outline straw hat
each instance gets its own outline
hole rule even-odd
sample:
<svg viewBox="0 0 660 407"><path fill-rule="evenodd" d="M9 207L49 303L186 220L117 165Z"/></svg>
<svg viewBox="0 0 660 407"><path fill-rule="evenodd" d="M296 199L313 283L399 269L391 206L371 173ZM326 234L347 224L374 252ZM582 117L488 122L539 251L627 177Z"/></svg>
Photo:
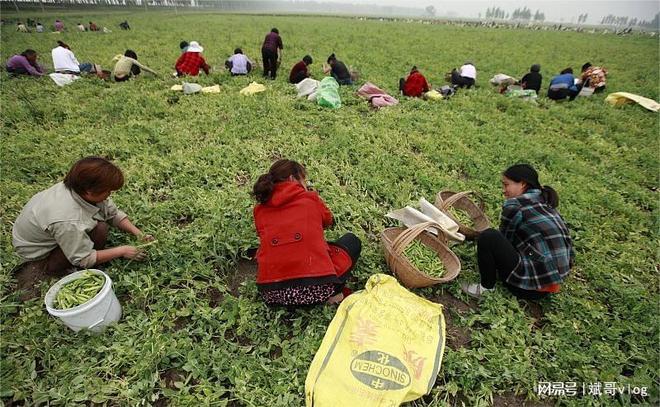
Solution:
<svg viewBox="0 0 660 407"><path fill-rule="evenodd" d="M204 48L200 46L198 42L194 41L191 41L188 46L187 51L188 52L194 52L199 53L203 52Z"/></svg>

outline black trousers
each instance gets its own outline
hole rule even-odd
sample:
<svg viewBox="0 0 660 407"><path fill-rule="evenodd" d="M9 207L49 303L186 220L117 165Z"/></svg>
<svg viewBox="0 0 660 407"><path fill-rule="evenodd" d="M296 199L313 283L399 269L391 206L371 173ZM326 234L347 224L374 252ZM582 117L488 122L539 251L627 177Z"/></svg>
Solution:
<svg viewBox="0 0 660 407"><path fill-rule="evenodd" d="M263 48L262 51L263 69L263 73L264 77L269 77L272 79L276 79L277 65L277 52L269 49Z"/></svg>
<svg viewBox="0 0 660 407"><path fill-rule="evenodd" d="M359 238L351 232L345 234L335 241L329 242L328 243L338 246L346 251L349 255L351 257L353 266L354 266L360 256L361 252L361 242Z"/></svg>
<svg viewBox="0 0 660 407"><path fill-rule="evenodd" d="M545 297L547 293L531 290L525 290L506 283L507 278L518 264L520 260L520 256L511 243L506 239L502 233L494 229L488 229L479 234L477 241L477 249L478 265L481 278L481 285L486 288L493 288L498 278L503 281L505 286L518 298L535 300Z"/></svg>
<svg viewBox="0 0 660 407"><path fill-rule="evenodd" d="M29 75L29 73L26 68L21 67L15 68L11 68L7 67L6 69L9 74L12 75Z"/></svg>
<svg viewBox="0 0 660 407"><path fill-rule="evenodd" d="M555 100L562 100L568 98L572 101L576 98L580 91L580 87L578 90L572 90L565 88L560 89L549 89L547 93L548 98Z"/></svg>
<svg viewBox="0 0 660 407"><path fill-rule="evenodd" d="M474 85L474 79L461 76L454 68L451 73L451 82L453 85L457 85L459 87L465 87L469 88Z"/></svg>

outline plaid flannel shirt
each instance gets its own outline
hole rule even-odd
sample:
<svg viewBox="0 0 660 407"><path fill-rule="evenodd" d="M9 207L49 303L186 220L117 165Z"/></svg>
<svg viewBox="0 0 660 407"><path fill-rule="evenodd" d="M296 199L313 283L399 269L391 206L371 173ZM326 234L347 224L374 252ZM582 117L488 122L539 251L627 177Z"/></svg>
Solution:
<svg viewBox="0 0 660 407"><path fill-rule="evenodd" d="M507 239L513 244L520 256L520 262L507 279L507 283L526 290L538 290L552 284L559 284L568 274L574 262L575 256L568 228L557 211L542 201L541 191L537 189L530 189L523 195L506 200L503 206L501 218L500 230Z"/></svg>
<svg viewBox="0 0 660 407"><path fill-rule="evenodd" d="M202 69L208 76L209 72L209 67L204 59L200 53L194 52L184 52L179 58L176 63L175 68L177 72L181 74L185 74L193 76L197 76L199 74L199 70Z"/></svg>

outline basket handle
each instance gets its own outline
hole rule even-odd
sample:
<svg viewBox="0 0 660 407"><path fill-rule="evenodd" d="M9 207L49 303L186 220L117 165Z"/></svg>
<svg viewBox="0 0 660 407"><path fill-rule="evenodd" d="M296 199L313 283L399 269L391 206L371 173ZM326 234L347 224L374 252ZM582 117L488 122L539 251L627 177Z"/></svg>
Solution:
<svg viewBox="0 0 660 407"><path fill-rule="evenodd" d="M445 200L441 198L441 192L437 194L436 199L436 206L440 205L439 208L444 210L452 206L459 200L473 193L473 191L463 191L454 194Z"/></svg>
<svg viewBox="0 0 660 407"><path fill-rule="evenodd" d="M423 222L412 226L404 231L396 237L392 244L392 248L394 253L399 254L403 252L403 251L415 238L429 227L431 226L437 229L439 233L443 233L443 228L437 222L433 221L429 221L427 222Z"/></svg>

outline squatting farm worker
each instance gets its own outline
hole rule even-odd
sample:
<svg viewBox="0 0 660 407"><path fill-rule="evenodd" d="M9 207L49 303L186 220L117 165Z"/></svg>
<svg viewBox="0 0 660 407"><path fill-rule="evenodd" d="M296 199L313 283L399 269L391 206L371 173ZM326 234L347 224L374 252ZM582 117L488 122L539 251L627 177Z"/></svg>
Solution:
<svg viewBox="0 0 660 407"><path fill-rule="evenodd" d="M305 55L302 60L295 64L292 68L289 77L289 83L296 84L311 76L308 66L312 64L314 59L309 55Z"/></svg>
<svg viewBox="0 0 660 407"><path fill-rule="evenodd" d="M470 61L466 61L458 70L454 69L451 72L451 83L461 88L465 87L469 89L470 87L474 85L476 80L477 72L475 65Z"/></svg>
<svg viewBox="0 0 660 407"><path fill-rule="evenodd" d="M581 73L581 82L584 87L593 88L595 92L601 92L605 90L606 84L607 69L597 66L593 66L589 61L582 66Z"/></svg>
<svg viewBox="0 0 660 407"><path fill-rule="evenodd" d="M89 62L79 63L74 54L71 50L69 45L59 40L57 42L58 46L52 49L51 53L55 72L60 73L79 75L83 72L89 73L98 72L97 67L93 64Z"/></svg>
<svg viewBox="0 0 660 407"><path fill-rule="evenodd" d="M45 73L44 69L37 61L38 53L32 49L28 49L19 55L14 55L6 61L6 68L7 72L13 75L28 75L38 77L43 76Z"/></svg>
<svg viewBox="0 0 660 407"><path fill-rule="evenodd" d="M353 81L349 70L345 64L341 61L337 59L335 54L333 52L327 59L327 65L324 66L323 70L325 74L330 73L333 78L335 78L340 85L352 85Z"/></svg>
<svg viewBox="0 0 660 407"><path fill-rule="evenodd" d="M348 232L335 242L327 242L324 237L324 230L333 224L332 214L318 194L306 187L306 171L302 165L294 161L282 159L275 162L266 174L260 175L252 191L258 203L253 210L255 225L260 241L260 245L256 255L258 265L257 284L262 297L267 304L291 306L318 304L326 302L332 304L341 302L350 291L344 286L361 252L361 241L354 235Z"/></svg>
<svg viewBox="0 0 660 407"><path fill-rule="evenodd" d="M538 95L542 84L542 76L540 73L541 66L538 64L533 64L530 69L530 71L522 77L521 81L521 85L523 89L530 89L535 90Z"/></svg>
<svg viewBox="0 0 660 407"><path fill-rule="evenodd" d="M559 198L555 190L548 186L541 186L536 170L527 164L519 164L509 167L502 175L503 191L506 199L502 209L500 230L488 229L482 232L477 239L477 255L481 282L462 286L463 291L477 299L485 293L493 290L498 277L515 296L525 299L538 299L552 293L559 292L561 283L567 276L574 263L574 252L568 228L557 210Z"/></svg>
<svg viewBox="0 0 660 407"><path fill-rule="evenodd" d="M401 78L399 84L399 89L405 96L412 97L421 97L424 93L429 91L430 87L426 79L418 70L416 66L413 66L409 74L405 79Z"/></svg>
<svg viewBox="0 0 660 407"><path fill-rule="evenodd" d="M137 55L134 51L129 49L125 51L124 55L118 55L113 58L116 63L114 68L112 74L116 82L121 82L129 80L133 76L140 75L142 69L155 75L158 75L155 71L139 62Z"/></svg>
<svg viewBox="0 0 660 407"><path fill-rule="evenodd" d="M241 48L236 48L233 55L228 58L225 62L226 69L229 69L231 76L237 76L246 75L251 72L254 64L243 52Z"/></svg>
<svg viewBox="0 0 660 407"><path fill-rule="evenodd" d="M576 98L580 91L582 86L575 83L575 79L572 68L569 67L561 71L559 75L554 76L551 80L547 94L548 98L555 100L563 100L567 98L572 101Z"/></svg>
<svg viewBox="0 0 660 407"><path fill-rule="evenodd" d="M198 42L192 40L187 47L185 52L182 53L176 62L175 67L178 76L185 76L183 75L196 76L199 74L200 69L204 71L208 75L210 71L210 67L206 62L202 55L203 49Z"/></svg>
<svg viewBox="0 0 660 407"><path fill-rule="evenodd" d="M122 246L104 249L108 233L109 223L121 230L139 237L146 241L153 240L152 236L143 234L140 229L133 225L125 213L119 210L109 197L111 193L120 189L124 183L124 177L121 170L108 160L98 157L87 157L76 162L68 172L63 181L33 196L24 207L15 222L12 231L12 241L16 252L24 262L23 267L33 267L48 275L62 275L74 267L88 268L121 257L137 260L144 260L147 254L134 246Z"/></svg>

